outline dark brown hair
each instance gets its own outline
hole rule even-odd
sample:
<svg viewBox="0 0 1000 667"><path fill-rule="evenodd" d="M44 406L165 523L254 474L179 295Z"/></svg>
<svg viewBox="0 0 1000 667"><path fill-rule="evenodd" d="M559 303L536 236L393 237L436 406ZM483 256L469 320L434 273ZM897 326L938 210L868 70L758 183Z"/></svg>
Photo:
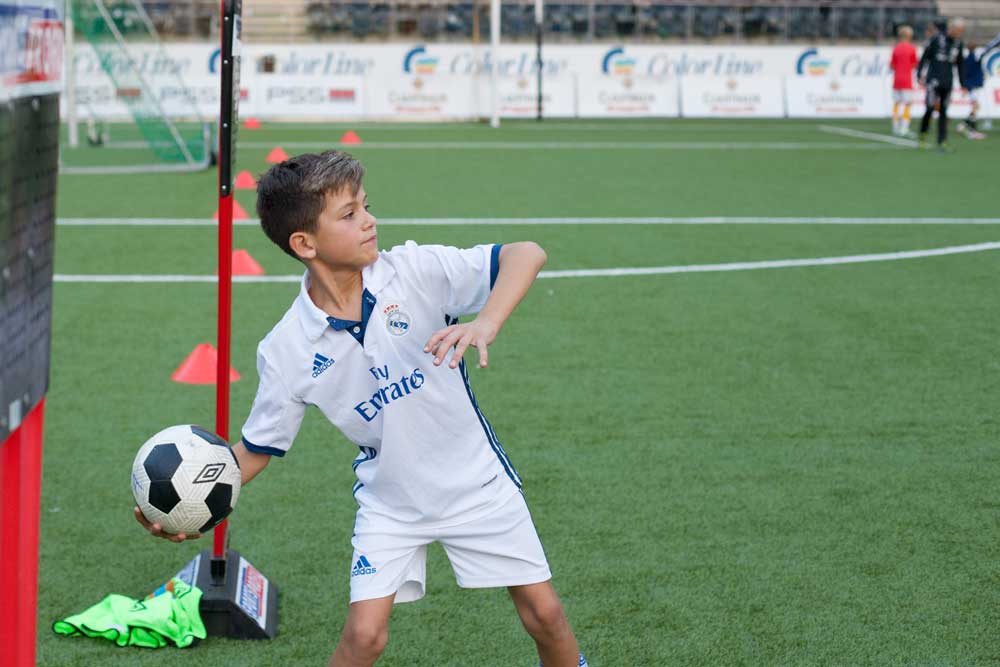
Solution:
<svg viewBox="0 0 1000 667"><path fill-rule="evenodd" d="M260 177L257 187L257 199L256 208L263 230L270 240L292 257L299 259L289 244L290 236L296 232L314 232L325 203L325 193L337 193L348 187L355 196L361 186L365 168L349 154L333 150L319 153L306 153L291 158L273 166Z"/></svg>

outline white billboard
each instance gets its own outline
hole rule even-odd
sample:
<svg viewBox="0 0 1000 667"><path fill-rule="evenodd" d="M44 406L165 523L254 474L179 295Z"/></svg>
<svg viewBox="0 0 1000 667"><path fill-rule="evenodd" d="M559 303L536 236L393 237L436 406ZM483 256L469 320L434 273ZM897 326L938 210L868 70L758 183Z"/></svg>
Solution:
<svg viewBox="0 0 1000 667"><path fill-rule="evenodd" d="M827 118L850 117L884 117L887 112L887 104L890 97L891 80L865 77L851 77L841 78L829 76L817 76L805 77L796 76L785 78L785 92L787 103L787 112L790 117L812 117Z"/></svg>
<svg viewBox="0 0 1000 667"><path fill-rule="evenodd" d="M499 112L502 118L533 118L537 116L538 104L538 85L537 76L498 76L497 85ZM545 117L562 118L571 118L578 116L576 103L577 95L575 77L568 75L558 75L545 78L542 84L543 109ZM491 113L492 97L490 78L481 75L478 79L478 116L488 117Z"/></svg>
<svg viewBox="0 0 1000 667"><path fill-rule="evenodd" d="M241 99L240 112L242 116L316 118L359 117L365 114L364 80L357 76L321 76L311 75L296 77L258 77L247 91L245 99Z"/></svg>
<svg viewBox="0 0 1000 667"><path fill-rule="evenodd" d="M771 118L785 116L782 79L773 77L760 77L739 79L730 77L686 77L681 80L681 115L685 117L724 117L737 118L760 117Z"/></svg>
<svg viewBox="0 0 1000 667"><path fill-rule="evenodd" d="M679 113L678 81L675 79L602 73L579 78L577 111L580 117L655 117L659 116L676 117Z"/></svg>
<svg viewBox="0 0 1000 667"><path fill-rule="evenodd" d="M545 115L554 117L707 116L730 117L876 117L890 114L889 47L706 46L592 45L546 45L542 62ZM490 115L490 72L497 68L501 116L534 117L538 66L533 44L502 45L495 63L487 46L466 44L243 44L241 115L265 118L465 118ZM102 68L126 68L125 56L106 59L103 66L89 45L78 43L74 58L80 116L129 118L125 100L136 94L155 96L168 114L183 114L193 104L206 119L218 114L218 47L214 44L166 44L164 51L132 45L131 58L148 85L149 91L118 90ZM993 82L1000 82L1000 56L988 58L984 115L1000 109ZM954 117L968 109L961 95L955 94Z"/></svg>

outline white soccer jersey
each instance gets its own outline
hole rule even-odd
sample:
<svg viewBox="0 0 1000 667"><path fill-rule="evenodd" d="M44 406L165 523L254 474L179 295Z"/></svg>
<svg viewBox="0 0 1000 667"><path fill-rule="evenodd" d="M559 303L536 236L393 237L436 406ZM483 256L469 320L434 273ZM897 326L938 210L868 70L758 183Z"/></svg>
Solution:
<svg viewBox="0 0 1000 667"><path fill-rule="evenodd" d="M492 511L520 488L520 480L473 395L464 361L454 370L446 362L434 367L432 356L422 350L432 334L463 314L478 312L486 302L497 274L500 245L483 245L464 250L440 246L420 246L411 241L385 252L362 272L364 289L362 322L347 322L330 317L313 303L308 293L308 271L292 307L258 346L259 388L241 435L248 450L281 457L292 447L307 405L314 405L361 450L353 464L357 478L353 491L362 510L403 521L447 525Z"/></svg>

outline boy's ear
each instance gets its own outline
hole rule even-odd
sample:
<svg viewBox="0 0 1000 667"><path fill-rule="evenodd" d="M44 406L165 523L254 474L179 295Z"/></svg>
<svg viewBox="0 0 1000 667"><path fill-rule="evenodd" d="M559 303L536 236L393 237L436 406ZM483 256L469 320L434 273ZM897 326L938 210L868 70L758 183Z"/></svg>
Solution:
<svg viewBox="0 0 1000 667"><path fill-rule="evenodd" d="M289 245L292 251L302 260L315 258L316 250L312 239L309 234L300 231L292 233L289 239Z"/></svg>

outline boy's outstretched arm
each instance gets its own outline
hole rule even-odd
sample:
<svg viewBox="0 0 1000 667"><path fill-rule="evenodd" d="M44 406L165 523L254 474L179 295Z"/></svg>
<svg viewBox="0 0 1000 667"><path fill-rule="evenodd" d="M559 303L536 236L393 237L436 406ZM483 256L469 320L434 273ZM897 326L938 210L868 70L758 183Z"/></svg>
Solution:
<svg viewBox="0 0 1000 667"><path fill-rule="evenodd" d="M535 242L518 242L504 245L500 248L498 260L498 274L490 295L475 320L467 323L452 325L436 332L428 341L424 350L434 355L434 364L440 366L450 348L456 347L449 364L449 368L456 368L468 346L473 346L479 351L479 367L486 367L488 363L487 347L495 340L496 336L516 306L520 303L547 259L546 252Z"/></svg>
<svg viewBox="0 0 1000 667"><path fill-rule="evenodd" d="M249 452L241 440L232 446L233 453L239 463L241 472L241 486L245 485L264 469L272 457L268 455ZM188 534L183 533L175 534L164 532L159 524L148 522L138 506L134 506L134 515L137 521L153 535L175 542L182 542L188 539L196 539L201 537L200 533Z"/></svg>

